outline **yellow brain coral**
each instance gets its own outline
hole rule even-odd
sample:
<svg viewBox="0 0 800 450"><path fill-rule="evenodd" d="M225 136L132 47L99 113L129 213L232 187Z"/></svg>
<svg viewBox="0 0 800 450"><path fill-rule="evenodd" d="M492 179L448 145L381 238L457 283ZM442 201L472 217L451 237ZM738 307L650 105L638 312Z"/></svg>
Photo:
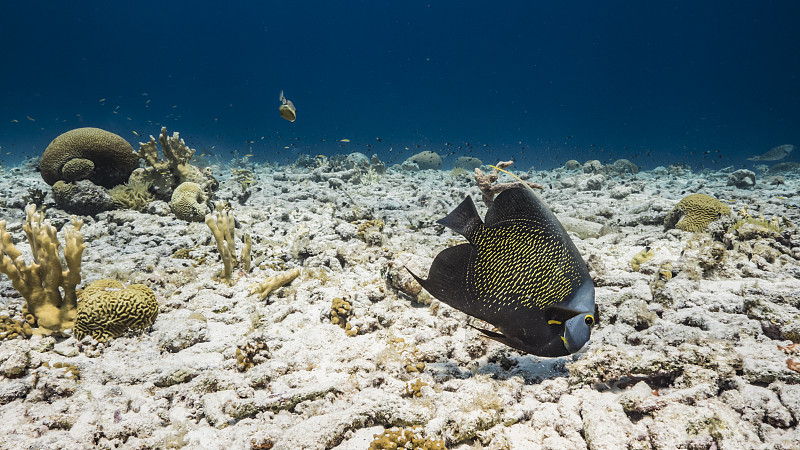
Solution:
<svg viewBox="0 0 800 450"><path fill-rule="evenodd" d="M204 220L208 209L205 204L208 198L203 189L199 184L192 182L183 182L174 190L169 204L172 211L179 219L190 221L200 222Z"/></svg>
<svg viewBox="0 0 800 450"><path fill-rule="evenodd" d="M158 311L158 304L154 292L146 286L138 284L131 285L126 288L118 281L109 279L94 281L82 293L78 305L74 331L77 338L81 339L86 335L90 335L99 342L104 342L120 336L128 329L142 329L148 327L155 321Z"/></svg>
<svg viewBox="0 0 800 450"><path fill-rule="evenodd" d="M696 232L705 230L709 224L723 215L730 215L731 212L729 207L713 197L703 194L691 194L682 199L665 218L665 229L676 228L685 231L689 231Z"/></svg>
<svg viewBox="0 0 800 450"><path fill-rule="evenodd" d="M60 180L68 182L87 179L98 185L110 187L126 182L132 171L139 166L139 158L129 143L118 135L98 128L86 127L71 130L58 136L49 144L41 158L40 169L43 180L51 185Z"/></svg>

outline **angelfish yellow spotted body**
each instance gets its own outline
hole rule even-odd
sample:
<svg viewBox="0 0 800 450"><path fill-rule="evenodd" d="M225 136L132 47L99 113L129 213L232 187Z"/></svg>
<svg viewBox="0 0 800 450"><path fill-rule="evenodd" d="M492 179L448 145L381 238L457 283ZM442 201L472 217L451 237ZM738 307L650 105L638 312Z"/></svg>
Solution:
<svg viewBox="0 0 800 450"><path fill-rule="evenodd" d="M534 355L548 357L565 356L582 350L590 340L591 331L598 317L593 284L587 267L574 244L554 214L532 190L514 188L503 192L496 197L482 222L471 197L467 197L457 208L437 222L466 237L467 243L448 248L438 254L431 266L426 280L412 274L425 289L442 302L495 326L500 333L479 328L485 335L514 348Z"/></svg>

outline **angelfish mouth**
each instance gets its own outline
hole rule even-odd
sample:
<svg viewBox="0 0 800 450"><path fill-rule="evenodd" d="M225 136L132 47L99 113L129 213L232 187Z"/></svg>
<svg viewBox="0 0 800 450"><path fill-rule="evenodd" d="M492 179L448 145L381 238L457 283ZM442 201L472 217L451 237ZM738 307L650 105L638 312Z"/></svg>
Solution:
<svg viewBox="0 0 800 450"><path fill-rule="evenodd" d="M588 351L591 344L591 340L589 340L579 349L573 353L579 354L577 353L584 353Z"/></svg>

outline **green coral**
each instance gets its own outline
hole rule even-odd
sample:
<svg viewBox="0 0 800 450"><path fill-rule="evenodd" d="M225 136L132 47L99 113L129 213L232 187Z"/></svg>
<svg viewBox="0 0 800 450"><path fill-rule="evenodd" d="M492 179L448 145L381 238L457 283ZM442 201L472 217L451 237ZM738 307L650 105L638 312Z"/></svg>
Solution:
<svg viewBox="0 0 800 450"><path fill-rule="evenodd" d="M710 223L716 220L721 216L731 214L730 208L718 200L710 196L703 194L692 194L683 198L666 217L664 223L666 229L676 228L680 230L693 232L704 231Z"/></svg>
<svg viewBox="0 0 800 450"><path fill-rule="evenodd" d="M111 196L114 204L119 207L125 209L130 209L140 211L147 205L156 199L149 191L152 184L150 182L141 180L133 180L124 184L116 186L108 191Z"/></svg>
<svg viewBox="0 0 800 450"><path fill-rule="evenodd" d="M150 326L155 320L158 313L158 304L154 292L146 286L139 284L130 285L126 289L118 280L104 279L93 282L83 291L78 304L77 315L75 321L75 334L78 339L82 339L86 335L90 335L99 342L104 342L120 336L129 329L143 329Z"/></svg>

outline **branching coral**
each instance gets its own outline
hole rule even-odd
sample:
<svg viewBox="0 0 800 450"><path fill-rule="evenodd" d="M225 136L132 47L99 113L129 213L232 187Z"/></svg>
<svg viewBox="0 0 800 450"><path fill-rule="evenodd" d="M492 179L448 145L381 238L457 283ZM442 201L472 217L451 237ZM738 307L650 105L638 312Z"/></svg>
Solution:
<svg viewBox="0 0 800 450"><path fill-rule="evenodd" d="M39 328L33 331L38 334L47 334L73 327L77 308L76 286L81 282L81 257L85 246L80 232L83 222L73 215L70 225L65 225L63 229L65 244L63 253L67 268L63 269L58 249L61 245L56 230L45 217L42 211L37 212L34 204L26 206L26 223L23 227L33 254L33 262L26 264L22 254L13 243L10 234L6 230L6 220L0 221L0 271L8 276L14 286L26 300L28 311L34 316Z"/></svg>
<svg viewBox="0 0 800 450"><path fill-rule="evenodd" d="M224 265L222 276L223 279L230 280L233 269L239 262L236 258L235 229L235 218L230 210L225 210L221 203L217 203L215 214L206 215L205 222L210 229L216 241L217 247ZM243 270L249 271L250 267L250 254L252 242L248 234L245 234L244 239L245 244L242 250L241 260L243 263Z"/></svg>
<svg viewBox="0 0 800 450"><path fill-rule="evenodd" d="M146 143L140 143L140 148L136 154L145 161L145 167L137 169L131 174L130 180L150 182L154 193L163 200L167 200L171 197L173 189L184 182L192 182L200 184L205 192L213 193L220 185L212 175L210 169L202 169L188 163L195 154L195 150L187 146L176 131L172 136L168 136L166 127L162 127L158 142L161 146L165 159L160 159L158 153L158 146L154 137L150 135L150 141Z"/></svg>
<svg viewBox="0 0 800 450"><path fill-rule="evenodd" d="M263 301L266 297L274 291L295 279L300 275L300 269L296 268L268 278L264 281L260 283L254 284L250 287L250 294L258 294Z"/></svg>
<svg viewBox="0 0 800 450"><path fill-rule="evenodd" d="M496 183L499 176L499 172L511 166L514 161L507 161L503 162L498 162L496 166L491 173L485 174L478 168L474 168L474 176L482 195L483 200L487 207L491 205L495 196L504 191L512 188L523 187L527 184L530 188L537 189L543 189L542 185L530 182L523 183L518 181L507 183Z"/></svg>

